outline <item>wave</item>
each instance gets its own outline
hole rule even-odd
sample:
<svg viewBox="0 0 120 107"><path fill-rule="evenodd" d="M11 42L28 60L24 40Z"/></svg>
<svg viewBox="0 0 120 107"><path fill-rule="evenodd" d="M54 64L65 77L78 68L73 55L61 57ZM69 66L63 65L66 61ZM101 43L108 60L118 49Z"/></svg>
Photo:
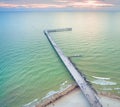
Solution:
<svg viewBox="0 0 120 107"><path fill-rule="evenodd" d="M118 83L109 81L103 80L98 79L93 81L92 82L92 83L100 85L118 85L116 84Z"/></svg>
<svg viewBox="0 0 120 107"><path fill-rule="evenodd" d="M114 90L120 90L120 88L114 88Z"/></svg>
<svg viewBox="0 0 120 107"><path fill-rule="evenodd" d="M38 99L36 99L22 106L23 107L37 107L35 106L39 103Z"/></svg>
<svg viewBox="0 0 120 107"><path fill-rule="evenodd" d="M68 89L72 86L72 84L68 84L68 82L67 81L63 82L61 85L60 83L60 87L59 90L55 91L53 90L49 92L44 96L46 97L44 97L40 100L36 99L22 106L25 107L36 107L36 105L37 105L41 102L42 102L47 99L51 98L53 95L62 93L64 91ZM73 87L75 87L74 85Z"/></svg>
<svg viewBox="0 0 120 107"><path fill-rule="evenodd" d="M103 90L110 91L113 89L111 88L103 88Z"/></svg>
<svg viewBox="0 0 120 107"><path fill-rule="evenodd" d="M93 78L98 79L106 80L110 80L110 78L100 77L92 76Z"/></svg>
<svg viewBox="0 0 120 107"><path fill-rule="evenodd" d="M60 83L60 88L56 91L53 90L49 92L45 95L46 96L42 98L42 100L46 99L54 95L55 94L60 93L68 88L72 86L72 84L67 84L67 81L63 82L61 85Z"/></svg>

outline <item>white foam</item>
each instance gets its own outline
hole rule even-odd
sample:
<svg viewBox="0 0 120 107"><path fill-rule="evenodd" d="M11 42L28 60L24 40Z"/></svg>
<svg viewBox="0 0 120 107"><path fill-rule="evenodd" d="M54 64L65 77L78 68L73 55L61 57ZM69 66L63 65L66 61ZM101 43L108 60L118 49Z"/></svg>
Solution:
<svg viewBox="0 0 120 107"><path fill-rule="evenodd" d="M67 84L67 81L66 81L62 83L61 86Z"/></svg>
<svg viewBox="0 0 120 107"><path fill-rule="evenodd" d="M108 90L109 91L113 89L111 88L103 88L103 90Z"/></svg>
<svg viewBox="0 0 120 107"><path fill-rule="evenodd" d="M106 80L110 80L110 78L100 77L92 76L93 78L98 79Z"/></svg>
<svg viewBox="0 0 120 107"><path fill-rule="evenodd" d="M59 93L60 92L61 92L72 86L70 83L69 85L67 85L64 87L60 87Z"/></svg>
<svg viewBox="0 0 120 107"><path fill-rule="evenodd" d="M38 103L38 99L37 99L33 100L33 101L28 103L22 106L25 107L36 107L36 106Z"/></svg>
<svg viewBox="0 0 120 107"><path fill-rule="evenodd" d="M114 88L114 90L120 90L120 88Z"/></svg>
<svg viewBox="0 0 120 107"><path fill-rule="evenodd" d="M67 83L67 81L64 82Z"/></svg>
<svg viewBox="0 0 120 107"><path fill-rule="evenodd" d="M61 91L65 89L67 86L68 88L68 84L66 80L65 82L63 82L60 86L59 92L60 91Z"/></svg>
<svg viewBox="0 0 120 107"><path fill-rule="evenodd" d="M56 90L53 90L48 93L47 94L46 96L42 98L42 100L46 99L54 95L55 94L59 93L63 91L71 86L71 84L67 84L67 81L66 81L64 82L60 85L60 86L59 90L55 91Z"/></svg>
<svg viewBox="0 0 120 107"><path fill-rule="evenodd" d="M92 83L100 85L116 85L118 83L115 82L107 81L103 79L104 80L98 79L93 81L92 82Z"/></svg>
<svg viewBox="0 0 120 107"><path fill-rule="evenodd" d="M60 91L53 91L55 90L49 92L49 94L48 92L46 96L41 99L43 100L50 97L59 92Z"/></svg>

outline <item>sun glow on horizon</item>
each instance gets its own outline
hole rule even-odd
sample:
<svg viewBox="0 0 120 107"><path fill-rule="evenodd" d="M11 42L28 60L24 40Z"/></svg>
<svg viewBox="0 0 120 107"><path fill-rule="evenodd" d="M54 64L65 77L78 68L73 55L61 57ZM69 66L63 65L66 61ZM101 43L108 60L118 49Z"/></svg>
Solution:
<svg viewBox="0 0 120 107"><path fill-rule="evenodd" d="M97 1L93 0L95 1L91 0L86 0L88 1L80 2L76 2L72 5L78 7L83 7L92 8L103 7L108 6L106 7L111 6L115 6L112 4L108 4Z"/></svg>

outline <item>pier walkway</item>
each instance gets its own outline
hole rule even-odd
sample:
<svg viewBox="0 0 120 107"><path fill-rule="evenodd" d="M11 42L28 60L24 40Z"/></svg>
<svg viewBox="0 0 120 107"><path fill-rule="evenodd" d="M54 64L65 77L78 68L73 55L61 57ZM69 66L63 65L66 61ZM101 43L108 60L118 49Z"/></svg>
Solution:
<svg viewBox="0 0 120 107"><path fill-rule="evenodd" d="M66 29L62 29L48 30L44 30L44 33L48 39L50 43L60 58L70 73L80 88L82 92L89 102L91 106L92 107L102 107L101 103L100 103L98 98L96 94L84 79L77 69L76 70L73 64L72 64L68 57L66 57L59 47L57 45L53 40L51 36L50 37L50 33L55 32L67 31L71 31L73 29L71 28L64 28Z"/></svg>

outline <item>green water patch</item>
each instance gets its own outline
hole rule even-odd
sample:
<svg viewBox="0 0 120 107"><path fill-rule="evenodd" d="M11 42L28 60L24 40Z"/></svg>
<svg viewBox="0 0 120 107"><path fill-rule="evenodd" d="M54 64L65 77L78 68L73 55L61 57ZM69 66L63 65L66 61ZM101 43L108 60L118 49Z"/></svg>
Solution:
<svg viewBox="0 0 120 107"><path fill-rule="evenodd" d="M119 73L120 68L119 63L120 65L120 29L119 31L120 25L120 13L118 12L85 12L39 12L1 12L0 15L0 104L3 107L19 107L36 99L40 99L46 96L48 92L59 90L62 84L66 81L68 85L74 82L69 73L66 69L64 65L58 57L49 43L43 32L44 29L51 29L69 27L73 28L73 32L67 32L53 33L52 36L57 44L61 49L67 57L68 56L80 55L83 57L77 58L72 58L72 60L76 65L86 76L91 82L97 80L91 76L110 78L110 81L118 84L115 86L110 86L107 88L114 87L116 91L113 93L119 94L118 91L120 87L119 79L120 71ZM93 84L99 90L106 90L104 86Z"/></svg>
<svg viewBox="0 0 120 107"><path fill-rule="evenodd" d="M120 96L120 92L119 87L120 89L120 82L119 84L120 79L119 77L120 71L119 73L120 65L119 67L120 59L120 50L119 43L120 37L118 36L120 32L115 30L106 32L107 31L96 32L96 31L93 33L80 31L76 30L78 31L67 32L53 33L52 36L55 41L57 44L59 46L66 56L71 57L72 61L82 73L86 75L87 79L92 83L95 89L101 92L103 91L114 94ZM93 76L106 78L110 78L109 82L108 80L104 81L96 80ZM103 83L104 84L105 81L106 85L100 85ZM116 34L114 37L114 33ZM111 86L111 90L110 88Z"/></svg>
<svg viewBox="0 0 120 107"><path fill-rule="evenodd" d="M105 65L106 64L101 65L103 64L100 65L99 63L99 66L94 65L94 62L92 66L92 61L88 62L90 61L85 62L87 61L84 62L81 58L72 58L72 60L80 71L81 72L84 74L85 74L86 78L90 81L95 89L99 92L111 93L111 94L115 95L120 96L120 90L119 75L117 75L117 73L112 71L112 70L109 66L109 70L108 67L104 67Z"/></svg>

